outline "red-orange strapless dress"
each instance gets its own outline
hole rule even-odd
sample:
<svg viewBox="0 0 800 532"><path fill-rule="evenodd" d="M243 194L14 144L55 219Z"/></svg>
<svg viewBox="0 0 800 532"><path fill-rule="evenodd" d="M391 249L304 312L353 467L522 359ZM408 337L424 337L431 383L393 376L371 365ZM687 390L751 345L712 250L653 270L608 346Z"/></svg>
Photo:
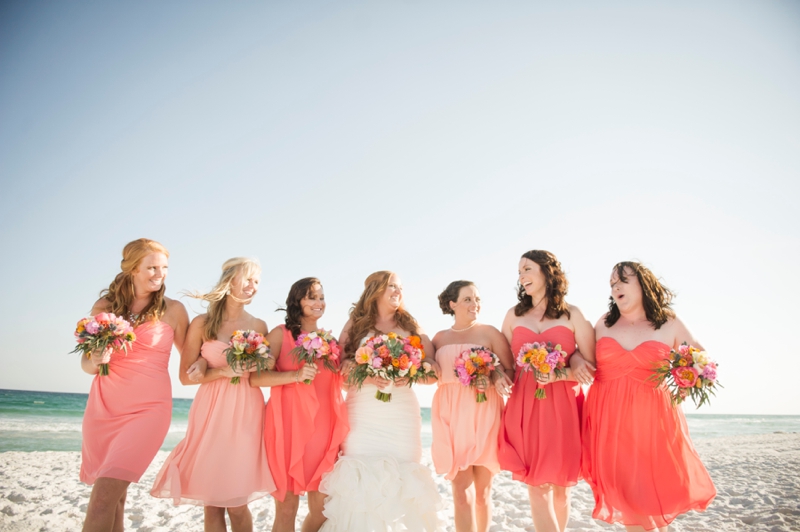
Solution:
<svg viewBox="0 0 800 532"><path fill-rule="evenodd" d="M648 530L667 526L677 516L690 510L705 510L716 495L715 487L690 440L688 428L681 407L673 407L666 388L653 386L648 380L657 361L667 358L670 347L658 341L646 341L629 351L622 348L614 338L603 337L596 343L597 372L585 404L583 422L583 476L592 488L595 499L594 518L608 522L642 526Z"/></svg>
<svg viewBox="0 0 800 532"><path fill-rule="evenodd" d="M272 495L283 502L287 490L299 495L308 491L318 491L322 475L332 470L342 444L349 431L346 409L341 391L342 377L325 368L323 362L318 362L319 371L311 384L295 383L272 387L270 391L270 398L266 406L264 435L269 465L276 487ZM301 366L290 352L295 346L295 341L289 329L282 325L283 331L282 347L275 366L276 371L294 371Z"/></svg>
<svg viewBox="0 0 800 532"><path fill-rule="evenodd" d="M576 485L579 479L581 458L580 409L583 396L580 384L569 381L558 381L544 386L546 398L539 400L534 397L538 384L533 372L524 372L517 369L515 383L504 411L499 438L499 458L501 469L511 471L514 479L532 486L540 486L548 484L567 487ZM524 344L535 342L550 342L554 345L561 344L563 350L570 356L576 347L573 331L559 324L538 334L525 327L519 326L512 331L511 352L515 358Z"/></svg>
<svg viewBox="0 0 800 532"><path fill-rule="evenodd" d="M127 353L119 351L112 354L109 364L109 375L96 375L93 380L83 419L82 432L82 458L79 480L92 485L97 478L104 477L137 483L161 446L170 426L172 406L171 385L168 368L174 333L170 325L160 321L148 321L135 328L136 340Z"/></svg>

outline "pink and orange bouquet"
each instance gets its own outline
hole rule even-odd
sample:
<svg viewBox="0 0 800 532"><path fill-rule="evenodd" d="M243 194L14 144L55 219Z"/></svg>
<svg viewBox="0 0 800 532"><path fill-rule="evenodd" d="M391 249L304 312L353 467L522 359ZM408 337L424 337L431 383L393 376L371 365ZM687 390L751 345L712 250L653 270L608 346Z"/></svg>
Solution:
<svg viewBox="0 0 800 532"><path fill-rule="evenodd" d="M298 362L302 362L315 365L317 361L323 361L326 368L331 371L336 373L340 355L340 347L330 331L321 329L316 331L300 334L295 343L295 347L292 351ZM310 384L311 380L306 379L303 383Z"/></svg>
<svg viewBox="0 0 800 532"><path fill-rule="evenodd" d="M560 344L553 346L551 342L535 342L524 344L521 348L516 359L516 365L525 371L533 371L537 379L542 376L546 376L552 373L558 378L566 375L566 367L567 353L563 350ZM540 400L546 398L546 393L544 387L538 386L534 396Z"/></svg>
<svg viewBox="0 0 800 532"><path fill-rule="evenodd" d="M94 316L81 319L78 323L74 334L78 344L71 353L81 352L89 358L94 350L101 350L105 356L110 356L112 352L120 349L126 352L137 338L130 323L112 313L100 313ZM106 377L109 373L108 363L99 364L99 375Z"/></svg>
<svg viewBox="0 0 800 532"><path fill-rule="evenodd" d="M459 381L462 385L476 388L476 402L481 403L487 401L485 389L491 382L491 375L501 367L499 358L487 348L479 346L462 351L454 360L454 372Z"/></svg>
<svg viewBox="0 0 800 532"><path fill-rule="evenodd" d="M256 369L259 374L263 370L268 370L275 364L271 357L269 343L262 334L252 330L238 330L233 333L229 342L229 346L224 352L227 362L232 369L249 370ZM237 376L231 379L231 384L238 384L241 378Z"/></svg>
<svg viewBox="0 0 800 532"><path fill-rule="evenodd" d="M666 384L673 405L680 404L689 396L694 401L698 408L705 403L710 402L709 394L715 395L715 389L722 386L717 382L717 363L709 359L707 353L689 345L685 341L677 350L671 349L667 360L659 362L651 378L657 385Z"/></svg>
<svg viewBox="0 0 800 532"><path fill-rule="evenodd" d="M416 336L402 337L393 332L388 334L371 337L356 351L355 356L356 367L351 371L348 377L348 383L360 387L368 377L378 376L393 381L399 378L407 378L409 385L422 378L435 375L430 364L424 361L425 355L420 338ZM391 393L378 390L375 397L384 402L391 402Z"/></svg>

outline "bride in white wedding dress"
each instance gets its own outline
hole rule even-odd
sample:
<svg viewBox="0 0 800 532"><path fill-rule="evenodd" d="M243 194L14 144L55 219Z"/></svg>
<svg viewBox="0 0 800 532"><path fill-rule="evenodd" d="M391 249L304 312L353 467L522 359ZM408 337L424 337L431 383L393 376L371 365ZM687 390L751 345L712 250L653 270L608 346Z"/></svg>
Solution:
<svg viewBox="0 0 800 532"><path fill-rule="evenodd" d="M319 490L327 495L323 512L327 519L321 532L382 532L416 531L437 532L445 529L439 513L442 504L429 468L421 465L421 423L419 403L413 390L401 381L394 383L378 377L370 377L364 383L361 389L350 388L346 401L351 430L343 445L343 452L332 471L323 478ZM394 332L401 336L417 335L421 338L426 355L432 357L433 347L414 319L402 306L402 287L396 274L382 270L366 278L364 291L353 309L340 337L346 356L351 357L362 342L373 335ZM374 397L378 389L392 393L391 402L382 402ZM438 373L438 367L432 359L427 359Z"/></svg>

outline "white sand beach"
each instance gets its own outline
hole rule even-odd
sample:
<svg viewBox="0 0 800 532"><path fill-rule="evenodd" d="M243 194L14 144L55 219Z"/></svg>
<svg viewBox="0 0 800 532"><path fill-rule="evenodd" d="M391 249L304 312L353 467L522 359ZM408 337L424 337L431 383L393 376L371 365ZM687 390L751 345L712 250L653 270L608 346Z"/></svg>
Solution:
<svg viewBox="0 0 800 532"><path fill-rule="evenodd" d="M736 436L697 441L696 446L717 487L718 497L705 513L690 513L679 518L672 525L673 531L785 531L800 530L800 433ZM76 452L0 452L0 532L35 531L80 531L91 488L77 481L81 455ZM126 512L126 528L143 532L202 531L202 508L193 506L174 507L170 501L152 498L148 493L156 473L166 457L167 452L160 452L140 483L130 487ZM496 477L493 494L495 503L493 531L533 531L525 487L504 473ZM591 520L592 493L583 481L575 488L569 530L583 531L624 529ZM274 515L274 503L270 497L251 503L257 531L268 530ZM442 477L436 476L439 490L445 500L444 513L448 523L448 531L454 530L449 485ZM305 514L305 504L301 504L297 528ZM425 461L430 466L430 457L426 455Z"/></svg>

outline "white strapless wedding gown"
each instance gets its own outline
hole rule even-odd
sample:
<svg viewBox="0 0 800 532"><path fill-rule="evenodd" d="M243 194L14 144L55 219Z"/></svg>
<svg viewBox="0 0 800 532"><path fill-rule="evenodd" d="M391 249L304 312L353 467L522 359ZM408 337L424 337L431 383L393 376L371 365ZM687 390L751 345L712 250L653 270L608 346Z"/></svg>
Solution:
<svg viewBox="0 0 800 532"><path fill-rule="evenodd" d="M434 483L430 469L421 464L421 421L419 404L415 394L408 386L393 388L391 402L385 403L375 398L377 388L373 385L364 385L361 390L353 389L348 393L346 401L349 416L350 432L343 445L343 452L330 473L323 477L319 490L327 495L323 512L327 519L320 532L436 532L444 530L444 525L438 513L442 506L441 498Z"/></svg>

